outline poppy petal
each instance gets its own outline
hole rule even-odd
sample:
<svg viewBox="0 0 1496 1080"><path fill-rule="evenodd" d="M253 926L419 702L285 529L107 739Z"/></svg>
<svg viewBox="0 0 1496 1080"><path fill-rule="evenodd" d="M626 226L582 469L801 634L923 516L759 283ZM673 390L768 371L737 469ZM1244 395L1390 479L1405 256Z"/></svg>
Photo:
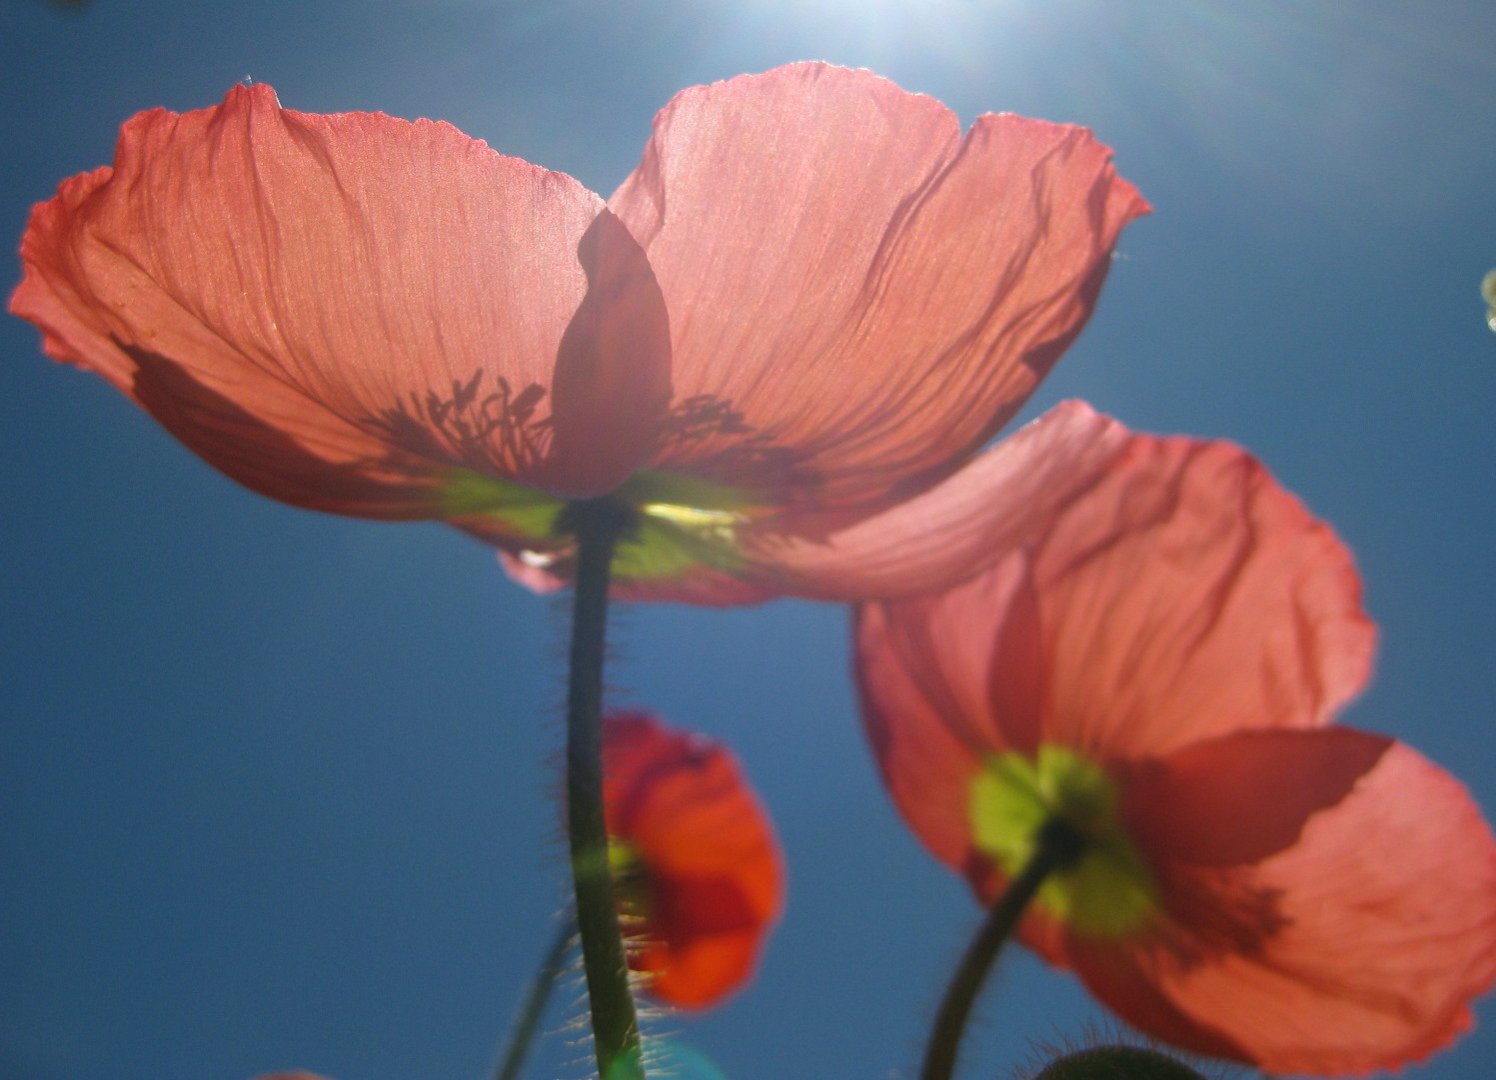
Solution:
<svg viewBox="0 0 1496 1080"><path fill-rule="evenodd" d="M1309 730L1264 730L1239 732L1184 746L1159 758L1126 763L1125 810L1129 833L1144 850L1167 852L1171 860L1202 866L1232 866L1255 863L1296 844L1310 816L1339 804L1393 743L1390 739L1336 726Z"/></svg>
<svg viewBox="0 0 1496 1080"><path fill-rule="evenodd" d="M554 375L552 414L554 437L549 455L531 481L561 494L588 495L615 488L653 452L671 398L669 326L662 294L641 248L613 214L603 208L583 235L576 254L588 280L587 292L559 342Z"/></svg>
<svg viewBox="0 0 1496 1080"><path fill-rule="evenodd" d="M1250 1053L1220 1031L1215 1031L1185 1012L1155 983L1142 954L1114 941L1074 939L1059 921L1036 909L1026 914L1021 929L1022 943L1056 966L1077 971L1092 995L1128 1024L1151 1037L1190 1052L1235 1061L1251 1061Z"/></svg>
<svg viewBox="0 0 1496 1080"><path fill-rule="evenodd" d="M948 479L873 516L819 538L768 528L746 532L743 553L749 576L799 597L838 601L896 597L935 591L980 571L1006 551L1021 545L1035 530L1087 494L1105 474L1128 438L1126 428L1079 401L1065 402L997 444Z"/></svg>
<svg viewBox="0 0 1496 1080"><path fill-rule="evenodd" d="M1127 429L1081 402L1064 402L999 443L945 481L883 512L818 538L781 530L772 523L742 526L731 573L701 563L678 577L619 581L614 590L623 598L723 605L757 602L787 594L805 598L841 601L929 592L976 573L1010 548L1019 546L1070 503L1081 498L1096 484L1128 440ZM507 554L501 558L509 575L537 592L552 592L564 585L569 564L544 569Z"/></svg>
<svg viewBox="0 0 1496 1080"><path fill-rule="evenodd" d="M297 505L372 517L395 518L425 517L431 510L438 478L432 463L389 449L380 438L344 421L286 384L246 365L241 372L228 363L215 363L216 352L233 352L208 334L182 351L199 362L187 367L161 356L156 331L138 334L150 347L139 346L108 318L110 312L131 310L123 297L101 310L96 297L106 295L110 276L132 274L130 266L96 269L91 264L107 259L107 248L96 257L86 222L101 198L118 189L109 166L64 181L56 197L35 207L20 248L26 275L11 298L10 310L40 327L45 351L55 359L81 365L105 377L213 465L253 489ZM223 373L233 373L241 385L250 385L258 413L250 413L238 401L246 396L243 389L224 384ZM120 152L135 131L158 114L145 114L125 126Z"/></svg>
<svg viewBox="0 0 1496 1080"><path fill-rule="evenodd" d="M670 729L646 714L615 714L604 721L605 803L610 836L627 844L641 861L650 899L631 965L650 974L649 990L657 999L684 1009L712 1005L740 987L751 974L766 935L779 916L783 900L783 869L772 825L726 749L702 737Z"/></svg>
<svg viewBox="0 0 1496 1080"><path fill-rule="evenodd" d="M1350 553L1327 526L1316 520L1247 453L1229 444L1135 435L1099 485L1061 510L1029 550L1047 660L1045 739L1107 757L1152 755L1219 733L1255 727L1309 727L1322 724L1363 686L1370 670L1375 630L1361 609L1360 584Z"/></svg>
<svg viewBox="0 0 1496 1080"><path fill-rule="evenodd" d="M755 970L765 935L763 919L733 890L712 887L694 890L680 883L657 898L663 906L651 925L667 921L677 928L656 942L645 938L644 962L638 968L649 973L647 989L655 999L681 1009L701 1009L716 1005L745 985ZM714 913L716 925L698 925L692 913Z"/></svg>
<svg viewBox="0 0 1496 1080"><path fill-rule="evenodd" d="M865 604L858 607L855 626L856 674L866 735L890 794L902 816L936 858L960 874L972 867L971 783L989 754L1000 753L1009 742L1001 730L1002 720L991 717L983 692L993 649L1002 647L985 630L1006 631L1011 624L1016 638L1035 628L1021 616L1034 610L1020 595L1028 587L1022 561L1013 557L958 589L892 604ZM994 621L960 632L973 623L961 615L966 604L1015 612L1011 621Z"/></svg>
<svg viewBox="0 0 1496 1080"><path fill-rule="evenodd" d="M112 167L67 181L53 200L37 207L21 247L25 273L10 309L40 326L49 355L95 370L168 423L177 436L220 468L267 495L315 508L399 518L435 512L429 493L455 465L569 494L594 494L616 485L652 450L669 391L664 306L641 252L594 195L570 178L500 155L445 124L368 114L313 115L281 109L269 86L234 87L219 107L179 115L155 109L124 125ZM326 491L302 477L307 463L341 481ZM583 425L598 439L591 455L576 451Z"/></svg>
<svg viewBox="0 0 1496 1080"><path fill-rule="evenodd" d="M710 468L714 478L748 489L771 489L777 504L801 498L828 512L882 507L938 480L1011 418L1081 327L1092 309L1121 227L1148 207L1110 165L1110 152L1083 129L1004 116L982 116L963 139L955 116L932 98L910 93L868 72L806 62L681 92L660 114L640 165L609 203L645 247L672 312L677 434L654 459L658 468L688 472Z"/></svg>
<svg viewBox="0 0 1496 1080"><path fill-rule="evenodd" d="M1496 981L1496 841L1459 781L1412 750L1378 735L1333 729L1298 733L1251 732L1214 742L1208 752L1213 773L1227 789L1259 788L1251 808L1192 796L1184 802L1213 819L1183 826L1192 839L1185 846L1196 861L1179 860L1161 843L1150 853L1163 883L1164 902L1172 927L1144 942L1076 943L1069 959L1096 993L1121 1015L1153 1031L1131 1003L1159 994L1199 1027L1196 1040L1154 1031L1186 1046L1225 1039L1241 1048L1236 1056L1272 1072L1354 1075L1424 1059L1470 1025L1468 1002ZM1294 843L1246 868L1220 865L1242 854L1238 818L1284 794L1287 782L1305 779L1306 770L1290 758L1316 742L1314 761L1342 755L1352 762L1341 774L1366 769L1343 797L1306 818ZM1344 774L1325 785L1325 797L1345 787ZM1215 833L1223 849L1214 856L1203 847Z"/></svg>
<svg viewBox="0 0 1496 1080"><path fill-rule="evenodd" d="M1112 757L1161 751L1177 740L1197 741L1217 731L1260 726L1318 725L1359 689L1368 674L1374 629L1361 611L1359 581L1347 549L1248 455L1232 445L1134 434L1079 403L1066 403L924 496L847 532L872 536L880 523L939 525L931 535L954 539L969 563L1021 552L1038 606L1037 616L993 601L994 584L977 577L939 594L891 601L886 617L940 643L915 663L935 663L936 654L986 647L992 673L980 681L992 694L1011 695L1014 681L1033 680L1034 658L1009 652L1032 647L1032 634L1042 634L1045 683L1054 694L1044 717L1044 739L1072 746L1100 746ZM1018 717L1009 712L985 744L990 750L1031 749L1038 716ZM939 510L983 507L990 516L941 520ZM1003 623L1019 617L1039 620L1016 633ZM895 531L888 546L894 551L907 542ZM1007 566L987 573L1000 578L1018 571ZM1002 596L1027 595L1006 584Z"/></svg>

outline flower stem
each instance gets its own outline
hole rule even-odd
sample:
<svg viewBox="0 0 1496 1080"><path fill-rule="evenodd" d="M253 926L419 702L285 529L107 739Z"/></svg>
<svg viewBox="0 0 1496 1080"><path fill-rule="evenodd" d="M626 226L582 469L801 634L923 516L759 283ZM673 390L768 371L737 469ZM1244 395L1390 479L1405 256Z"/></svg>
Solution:
<svg viewBox="0 0 1496 1080"><path fill-rule="evenodd" d="M644 1076L637 1019L615 907L604 814L601 739L602 674L611 561L617 542L634 525L633 511L605 497L570 503L560 524L574 534L577 547L568 692L567 789L568 829L577 914L598 1067L602 1080L641 1080Z"/></svg>
<svg viewBox="0 0 1496 1080"><path fill-rule="evenodd" d="M1050 818L1040 830L1034 854L998 900L965 953L941 1003L927 1048L920 1080L950 1080L954 1072L960 1040L976 996L990 968L1017 925L1025 909L1050 873L1075 863L1084 849L1084 837L1064 819Z"/></svg>
<svg viewBox="0 0 1496 1080"><path fill-rule="evenodd" d="M509 1036L499 1064L494 1074L494 1080L517 1080L552 990L563 968L566 953L576 936L576 924L569 912L554 937L531 984Z"/></svg>

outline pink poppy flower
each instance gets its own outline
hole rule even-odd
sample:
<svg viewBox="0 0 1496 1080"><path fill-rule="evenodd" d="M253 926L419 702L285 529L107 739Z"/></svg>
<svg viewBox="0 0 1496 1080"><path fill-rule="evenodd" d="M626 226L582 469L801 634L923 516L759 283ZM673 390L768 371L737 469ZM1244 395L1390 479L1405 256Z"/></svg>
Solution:
<svg viewBox="0 0 1496 1080"><path fill-rule="evenodd" d="M445 124L368 114L313 115L282 109L269 86L234 87L219 107L187 113L143 112L123 126L114 165L72 178L34 212L20 248L25 272L10 309L40 327L47 354L101 374L208 462L258 492L302 507L387 520L442 519L498 547L531 585L553 585L569 572L570 540L557 520L568 501L605 495L632 508L638 524L616 553L615 576L632 594L731 603L786 593L832 597L926 589L960 571L960 553L918 541L904 505L957 471L1019 408L1089 317L1121 228L1147 207L1086 130L1007 116L981 116L964 136L947 108L863 71L799 64L681 92L660 114L640 165L607 203L573 179L497 153ZM974 534L1002 516L1002 500L964 483L922 508ZM1073 424L999 453L1014 461L987 470L1022 475L1033 442L1086 468L1096 433Z"/></svg>
<svg viewBox="0 0 1496 1080"><path fill-rule="evenodd" d="M604 797L615 883L631 969L647 974L646 990L660 1002L687 1009L709 1008L737 990L750 978L766 938L782 910L784 886L779 846L770 820L742 776L734 758L725 748L696 734L669 729L651 715L615 714L604 719Z"/></svg>
<svg viewBox="0 0 1496 1080"><path fill-rule="evenodd" d="M1187 1049L1288 1073L1358 1074L1419 1059L1449 1042L1471 1022L1467 1003L1496 979L1496 842L1460 783L1394 739L1330 723L1369 676L1374 637L1349 552L1247 454L1226 444L1131 435L1097 485L1061 511L1029 516L1025 536L985 573L943 593L862 606L857 622L858 674L868 735L888 787L905 819L938 859L965 876L983 903L991 903L1030 858L1039 824L1060 817L1085 839L1081 860L1049 876L1021 923L1020 938L1053 964L1073 969L1100 1000L1144 1032Z"/></svg>

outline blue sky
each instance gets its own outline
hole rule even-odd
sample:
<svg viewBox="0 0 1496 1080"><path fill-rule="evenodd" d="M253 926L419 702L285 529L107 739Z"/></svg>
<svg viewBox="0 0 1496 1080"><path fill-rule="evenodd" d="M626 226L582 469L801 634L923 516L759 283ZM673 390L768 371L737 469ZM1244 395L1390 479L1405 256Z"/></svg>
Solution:
<svg viewBox="0 0 1496 1080"><path fill-rule="evenodd" d="M682 87L810 57L869 67L972 117L1004 109L1093 127L1156 210L1126 233L1096 317L1029 410L1079 395L1137 428L1225 437L1246 444L1354 547L1382 635L1377 680L1345 719L1404 739L1458 773L1489 812L1495 807L1496 498L1496 347L1477 288L1496 260L1496 9L1485 3L1290 3L889 0L500 4L461 0L206 5L98 0L76 14L33 0L0 0L0 222L18 239L27 211L65 176L109 161L118 124L140 108L204 108L244 76L274 85L289 108L431 116L608 194L635 164L654 112ZM43 360L33 328L9 318L0 328L0 676L0 1074L13 1080L187 1080L302 1066L345 1080L482 1077L565 896L558 790L563 613L506 582L488 551L440 525L385 526L295 511L244 491L200 463L101 381ZM754 985L717 1014L657 1021L736 1077L909 1077L942 983L978 917L963 884L928 858L896 818L876 780L855 719L842 609L786 602L726 614L671 606L625 609L614 628L613 697L731 741L777 819L789 857L790 905ZM964 1075L991 1076L1107 1022L1073 982L1015 954L988 990ZM1486 1080L1496 1059L1496 1002L1483 1001L1476 1033L1408 1076L1420 1080ZM573 987L563 993L534 1076L585 1076Z"/></svg>

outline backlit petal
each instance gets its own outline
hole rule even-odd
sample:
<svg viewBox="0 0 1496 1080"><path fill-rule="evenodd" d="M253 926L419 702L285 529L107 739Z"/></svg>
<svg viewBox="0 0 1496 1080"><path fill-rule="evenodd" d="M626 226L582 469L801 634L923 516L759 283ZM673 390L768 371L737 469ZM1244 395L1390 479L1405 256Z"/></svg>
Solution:
<svg viewBox="0 0 1496 1080"><path fill-rule="evenodd" d="M1226 868L1181 860L1160 849L1151 853L1165 886L1171 926L1143 942L1075 944L1070 960L1099 996L1122 1015L1150 1031L1148 1013L1133 1008L1134 992L1116 971L1128 971L1162 997L1199 1028L1197 1040L1154 1031L1186 1046L1227 1039L1241 1048L1240 1057L1274 1073L1359 1074L1421 1060L1469 1026L1468 1002L1496 980L1496 842L1460 783L1410 749L1377 736L1348 731L1298 732L1296 738L1262 732L1222 741L1214 770L1226 788L1243 789L1256 779L1261 802L1271 801L1301 770L1286 756L1303 751L1297 743L1320 741L1370 768L1341 800L1308 817L1296 842L1250 867ZM1229 804L1192 799L1195 810L1228 816ZM1236 849L1239 826L1220 821L1224 846ZM1189 827L1202 841L1212 830L1203 822Z"/></svg>
<svg viewBox="0 0 1496 1080"><path fill-rule="evenodd" d="M741 892L723 887L720 878L703 882L682 878L656 895L660 908L651 925L666 924L673 928L654 939L645 936L643 962L634 966L650 974L646 987L653 998L678 1008L699 1009L714 1006L740 989L753 977L768 925ZM703 912L711 918L704 923L699 919Z"/></svg>
<svg viewBox="0 0 1496 1080"><path fill-rule="evenodd" d="M1101 766L1120 794L1120 829L1143 876L1138 920L1103 929L1040 902L1025 916L1020 936L1050 961L1077 970L1098 998L1150 1035L1199 1052L1254 1063L1272 1072L1363 1073L1418 1060L1445 1044L1469 1023L1468 1002L1496 981L1496 842L1458 782L1390 738L1325 726L1369 672L1373 632L1360 607L1359 582L1345 548L1243 452L1225 444L1132 435L1083 495L1029 521L1029 530L985 573L942 592L859 607L857 677L872 746L899 810L939 859L965 875L985 904L1006 887L991 833L977 851L972 777L1010 751L1044 761L1044 749ZM1106 822L1088 811L1083 820L1100 844Z"/></svg>
<svg viewBox="0 0 1496 1080"><path fill-rule="evenodd" d="M428 492L454 464L567 494L593 494L618 484L653 447L668 394L668 348L663 305L642 253L594 195L570 178L500 155L445 124L368 114L312 115L282 109L268 86L233 88L220 107L177 115L160 110L139 114L122 129L114 167L75 178L35 211L21 250L27 274L12 299L11 309L41 326L48 354L100 372L216 466L266 494L306 506L389 518L433 513Z"/></svg>
<svg viewBox="0 0 1496 1080"><path fill-rule="evenodd" d="M732 552L735 563L730 574L701 563L678 577L616 582L615 592L628 599L673 600L722 605L755 602L783 595L838 601L897 596L933 591L974 574L1025 540L1097 483L1128 441L1126 428L1079 402L1066 402L994 446L947 480L882 512L820 537L785 530L783 521L747 522L738 529ZM538 592L560 589L571 568L567 562L548 570L508 555L503 562L511 576Z"/></svg>
<svg viewBox="0 0 1496 1080"><path fill-rule="evenodd" d="M604 730L605 794L609 833L637 852L648 881L649 909L631 965L650 974L649 990L656 998L678 1007L695 1008L713 1004L740 987L750 977L766 935L779 916L783 898L783 871L772 825L726 749L699 736L669 729L642 713L607 717Z"/></svg>
<svg viewBox="0 0 1496 1080"><path fill-rule="evenodd" d="M1008 520L992 530L992 557L1005 552L1022 556L1029 582L1025 589L1004 585L1003 597L1037 596L1037 614L992 601L993 584L977 578L935 596L890 603L889 621L918 628L936 644L913 663L927 666L920 679L935 679L939 656L965 648L960 642L990 642L987 694L1034 677L1035 664L1043 663L1043 717L1017 717L1009 708L990 736L989 751L1030 748L1037 723L1044 739L1114 757L1149 754L1235 728L1315 726L1359 689L1369 669L1373 630L1360 608L1360 583L1345 547L1245 453L1230 444L1124 434L1117 426L1103 430L1105 455L1073 474L1065 492L1065 469L1045 474L1042 455L1032 455L1038 481L1028 501L993 496ZM1031 455L1020 448L1014 460L1018 482ZM925 497L960 486L962 473ZM1006 576L1023 572L1010 565L988 573ZM995 460L1016 437L986 456ZM1013 700L1040 701L1030 690Z"/></svg>
<svg viewBox="0 0 1496 1080"><path fill-rule="evenodd" d="M692 471L832 510L885 506L941 478L1009 419L1077 333L1092 309L1121 227L1148 207L1110 165L1110 152L1083 129L1005 116L983 116L963 139L955 115L931 98L909 93L870 73L809 63L683 91L661 112L641 164L609 202L645 247L670 307L675 365L675 435L655 460L658 468Z"/></svg>
<svg viewBox="0 0 1496 1080"><path fill-rule="evenodd" d="M1039 597L1050 695L1044 721L1045 738L1107 757L1147 755L1238 728L1305 727L1322 724L1363 685L1370 668L1375 631L1360 607L1360 583L1349 553L1328 527L1315 519L1248 454L1228 444L1138 435L1099 485L1056 516L1046 534L1029 548L1035 590Z"/></svg>
<svg viewBox="0 0 1496 1080"><path fill-rule="evenodd" d="M973 848L969 788L987 754L998 752L1004 740L982 694L994 639L982 633L944 633L969 624L962 618L949 618L943 606L947 598L1017 611L1026 605L1013 603L1015 593L1027 586L1019 564L1009 560L962 589L898 605L868 604L858 607L855 630L856 674L866 735L892 799L906 821L935 857L958 872L966 871Z"/></svg>
<svg viewBox="0 0 1496 1080"><path fill-rule="evenodd" d="M1096 486L1128 439L1125 427L1078 402L1066 402L1000 442L946 480L875 515L819 538L768 528L745 531L743 558L750 568L743 575L797 596L838 601L895 597L936 591L983 569L1003 553L1023 543L1039 527Z"/></svg>
<svg viewBox="0 0 1496 1080"><path fill-rule="evenodd" d="M1063 472L1028 503L993 499L1009 509L1006 533L994 528L993 568L941 592L860 607L856 665L872 747L901 811L938 856L982 886L991 869L969 859L968 779L987 757L1015 750L1030 755L1042 742L1072 747L1102 762L1152 755L1235 728L1316 725L1360 686L1369 665L1372 631L1359 606L1359 583L1345 548L1245 454L1230 445L1132 435L1112 426L1100 468L1072 476L1073 491L1061 491Z"/></svg>
<svg viewBox="0 0 1496 1080"><path fill-rule="evenodd" d="M1153 1038L1195 1053L1236 1061L1251 1060L1247 1051L1222 1032L1211 1029L1181 1009L1156 983L1145 957L1122 941L1077 939L1069 936L1062 924L1038 910L1031 910L1025 917L1020 934L1024 943L1055 966L1076 970L1096 999L1133 1027Z"/></svg>
<svg viewBox="0 0 1496 1080"><path fill-rule="evenodd" d="M1234 866L1258 862L1297 843L1310 816L1339 804L1362 777L1376 765L1393 740L1334 726L1310 730L1260 730L1235 733L1181 747L1161 757L1124 765L1126 778L1125 810L1130 834L1144 850L1167 852L1170 859L1202 866Z"/></svg>

